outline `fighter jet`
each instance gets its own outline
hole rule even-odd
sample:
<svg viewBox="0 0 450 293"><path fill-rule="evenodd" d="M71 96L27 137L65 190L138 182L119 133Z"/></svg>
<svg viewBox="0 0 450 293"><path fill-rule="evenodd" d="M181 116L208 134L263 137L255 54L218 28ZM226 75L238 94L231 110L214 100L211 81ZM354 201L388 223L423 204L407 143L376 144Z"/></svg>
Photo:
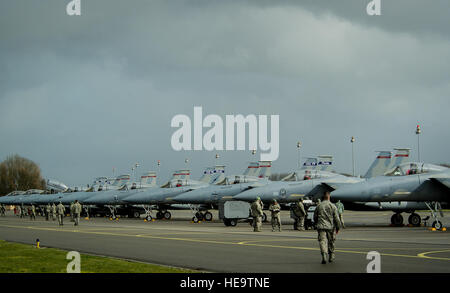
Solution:
<svg viewBox="0 0 450 293"><path fill-rule="evenodd" d="M262 186L269 183L268 177L270 176L271 162L265 161L258 162L260 163L251 162L245 171L243 175L233 175L227 176L213 185L184 193L175 197L174 201L179 203L190 204L194 213L193 222L204 219L208 221L212 220L212 214L208 210L212 205L216 205L221 201L231 200L233 196L251 187ZM200 213L201 207L207 212Z"/></svg>
<svg viewBox="0 0 450 293"><path fill-rule="evenodd" d="M442 228L442 224L438 219L438 213L441 209L441 204L447 205L450 201L450 169L448 168L436 165L416 162L410 162L399 165L385 173L385 175L372 178L359 183L335 187L331 184L326 186L332 193L332 200L340 200L344 203L378 203L381 207L382 203L409 202L419 202L424 203L430 211L434 221L432 226L438 229ZM391 223L395 225L399 225L403 223L403 216L397 211L391 218ZM421 221L420 216L413 211L408 220L411 225L419 225Z"/></svg>
<svg viewBox="0 0 450 293"><path fill-rule="evenodd" d="M270 202L275 199L280 203L287 203L296 201L300 198L307 196L311 196L311 192L313 191L324 182L331 184L352 184L365 180L360 178L347 176L319 169L317 169L312 158L308 158L303 165L302 169L295 173L305 174L302 181L297 175L297 180L292 181L292 176L287 176L281 181L275 181L263 187L253 188L240 193L233 197L234 200L253 201L259 196L263 202ZM385 151L379 151L377 156L372 164L367 171L366 176L370 176L381 173L381 171L386 171L391 161L391 152ZM320 156L320 158L325 156ZM323 166L324 164L319 164Z"/></svg>
<svg viewBox="0 0 450 293"><path fill-rule="evenodd" d="M123 197L123 202L130 205L142 205L146 210L148 219L151 219L151 208L147 207L150 205L156 205L158 211L157 214L157 218L171 219L171 213L167 210L170 209L172 204L177 204L173 200L174 197L182 193L193 190L203 188L222 180L224 176L224 166L216 166L213 168L207 168L199 180L190 180L190 170L180 170L175 172L171 180L170 180L159 188L155 188L137 193L124 198Z"/></svg>
<svg viewBox="0 0 450 293"><path fill-rule="evenodd" d="M103 206L108 209L112 218L116 218L117 212L117 206L127 204L123 201L123 197L124 198L142 191L145 190L157 187L156 183L157 175L155 171L150 171L141 175L139 184L133 183L130 189L124 188L113 190L108 190L101 192L96 192L91 196L87 198L82 200L82 203L86 205L96 205L100 210ZM128 206L124 206L120 211L120 214L127 214L133 217L139 217L140 215L139 210Z"/></svg>

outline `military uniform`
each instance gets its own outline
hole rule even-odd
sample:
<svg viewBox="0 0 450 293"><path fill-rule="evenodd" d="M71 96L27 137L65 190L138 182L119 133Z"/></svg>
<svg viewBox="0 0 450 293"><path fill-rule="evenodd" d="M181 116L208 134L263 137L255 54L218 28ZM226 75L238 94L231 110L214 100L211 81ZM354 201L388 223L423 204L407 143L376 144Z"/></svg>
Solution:
<svg viewBox="0 0 450 293"><path fill-rule="evenodd" d="M343 217L344 210L344 206L342 202L340 200L335 204L337 209L340 222L341 222L342 228L345 228L345 225Z"/></svg>
<svg viewBox="0 0 450 293"><path fill-rule="evenodd" d="M46 219L48 222L51 212L51 207L49 203L46 207Z"/></svg>
<svg viewBox="0 0 450 293"><path fill-rule="evenodd" d="M6 209L4 205L2 203L0 206L0 212L2 216L5 216Z"/></svg>
<svg viewBox="0 0 450 293"><path fill-rule="evenodd" d="M69 211L70 209L71 222L74 222L74 204L73 201L70 205Z"/></svg>
<svg viewBox="0 0 450 293"><path fill-rule="evenodd" d="M82 208L81 204L78 201L74 203L73 210L73 217L75 222L74 224L75 226L79 224L80 216Z"/></svg>
<svg viewBox="0 0 450 293"><path fill-rule="evenodd" d="M306 213L305 208L301 200L299 200L294 206L294 213L297 217L296 222L297 220L297 230L305 230L304 225Z"/></svg>
<svg viewBox="0 0 450 293"><path fill-rule="evenodd" d="M65 212L65 209L63 205L61 204L63 203L59 203L57 207L56 205L56 213L58 217L58 221L61 226L63 225L63 220Z"/></svg>
<svg viewBox="0 0 450 293"><path fill-rule="evenodd" d="M262 206L259 199L258 199L252 203L251 206L251 214L253 218L253 222L254 232L259 232L261 231L262 221L263 212L262 210Z"/></svg>
<svg viewBox="0 0 450 293"><path fill-rule="evenodd" d="M22 204L20 207L19 205L20 218L24 218L25 216L25 208Z"/></svg>
<svg viewBox="0 0 450 293"><path fill-rule="evenodd" d="M280 214L281 208L279 204L275 201L274 202L274 203L269 206L269 210L271 213L271 217L272 231L275 231L275 227L276 229L276 226L281 233L281 223Z"/></svg>
<svg viewBox="0 0 450 293"><path fill-rule="evenodd" d="M56 219L56 205L53 203L51 207L51 212L53 221L57 220Z"/></svg>
<svg viewBox="0 0 450 293"><path fill-rule="evenodd" d="M340 222L336 206L332 204L329 200L324 200L316 207L314 214L314 221L315 221L318 233L318 239L320 247L322 258L322 264L326 263L326 256L328 253L330 263L334 260L334 243L336 239L336 232L339 231L341 225Z"/></svg>
<svg viewBox="0 0 450 293"><path fill-rule="evenodd" d="M30 214L30 220L36 220L36 210L34 205L31 205Z"/></svg>

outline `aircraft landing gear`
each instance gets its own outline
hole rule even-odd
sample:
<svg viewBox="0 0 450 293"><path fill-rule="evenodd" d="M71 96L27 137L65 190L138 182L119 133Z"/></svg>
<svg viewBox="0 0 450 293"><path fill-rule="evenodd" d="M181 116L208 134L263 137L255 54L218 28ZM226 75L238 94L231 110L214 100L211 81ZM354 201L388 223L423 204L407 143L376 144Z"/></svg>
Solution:
<svg viewBox="0 0 450 293"><path fill-rule="evenodd" d="M189 206L191 210L194 214L194 218L193 216L192 220L193 221L196 223L199 221L204 221L202 220L208 221L212 221L213 217L212 213L208 211L204 212L205 213L200 212L200 209L198 205L189 205Z"/></svg>
<svg viewBox="0 0 450 293"><path fill-rule="evenodd" d="M116 212L116 208L117 207L108 205L107 208L109 209L110 213L110 218L111 220L115 220L117 219Z"/></svg>
<svg viewBox="0 0 450 293"><path fill-rule="evenodd" d="M420 226L421 222L421 219L419 215L415 213L412 213L408 218L408 223L414 226Z"/></svg>
<svg viewBox="0 0 450 293"><path fill-rule="evenodd" d="M152 215L151 217L152 206L148 205L142 205L142 206L145 211L145 219L149 222L151 222L153 219Z"/></svg>
<svg viewBox="0 0 450 293"><path fill-rule="evenodd" d="M403 216L399 213L394 213L396 214L392 215L391 220L391 224L395 226L399 226L403 225Z"/></svg>
<svg viewBox="0 0 450 293"><path fill-rule="evenodd" d="M213 217L212 213L208 211L204 213L203 218L207 221L212 221Z"/></svg>
<svg viewBox="0 0 450 293"><path fill-rule="evenodd" d="M431 213L431 216L433 219L432 227L436 229L437 230L441 230L443 227L442 222L438 220L438 213L439 211L439 215L442 217L444 216L442 211L441 206L439 202L425 202Z"/></svg>
<svg viewBox="0 0 450 293"><path fill-rule="evenodd" d="M171 213L168 211L164 211L163 214L163 218L167 220L170 220L171 218Z"/></svg>

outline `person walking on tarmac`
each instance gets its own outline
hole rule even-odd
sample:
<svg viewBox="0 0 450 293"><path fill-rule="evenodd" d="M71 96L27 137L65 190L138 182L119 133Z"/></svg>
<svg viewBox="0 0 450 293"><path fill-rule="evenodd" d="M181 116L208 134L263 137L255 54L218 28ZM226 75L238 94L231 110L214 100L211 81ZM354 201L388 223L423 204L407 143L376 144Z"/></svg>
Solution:
<svg viewBox="0 0 450 293"><path fill-rule="evenodd" d="M70 210L71 222L74 222L74 202L71 202L69 210Z"/></svg>
<svg viewBox="0 0 450 293"><path fill-rule="evenodd" d="M51 212L51 207L49 203L48 203L45 210L46 216L46 221L49 221L49 219Z"/></svg>
<svg viewBox="0 0 450 293"><path fill-rule="evenodd" d="M262 222L262 218L263 214L261 202L260 198L258 197L251 205L251 215L253 218L253 224L254 232L260 232L261 230Z"/></svg>
<svg viewBox="0 0 450 293"><path fill-rule="evenodd" d="M269 207L269 211L271 212L271 216L272 232L276 231L275 230L275 227L277 227L279 232L281 232L281 221L280 216L281 208L279 204L277 203L276 199L274 199L272 204Z"/></svg>
<svg viewBox="0 0 450 293"><path fill-rule="evenodd" d="M32 203L30 210L30 220L36 220L36 209L34 205Z"/></svg>
<svg viewBox="0 0 450 293"><path fill-rule="evenodd" d="M75 222L74 225L77 226L79 224L80 216L82 210L82 206L81 205L78 201L79 200L75 200L75 202L73 206L73 217Z"/></svg>
<svg viewBox="0 0 450 293"><path fill-rule="evenodd" d="M52 219L54 222L56 219L56 206L54 202L51 207Z"/></svg>
<svg viewBox="0 0 450 293"><path fill-rule="evenodd" d="M56 207L56 213L58 217L58 221L60 226L63 226L63 220L65 212L65 208L60 201L59 203Z"/></svg>
<svg viewBox="0 0 450 293"><path fill-rule="evenodd" d="M321 253L322 257L322 264L326 264L326 258L328 253L328 260L330 263L334 261L335 257L335 252L334 254L335 246L336 234L338 233L341 226L336 206L330 202L330 192L326 191L324 195L320 204L319 203L314 212L314 220L316 224L318 233L318 239Z"/></svg>
<svg viewBox="0 0 450 293"><path fill-rule="evenodd" d="M303 200L299 198L298 202L295 203L294 208L294 213L297 218L297 226L296 230L304 231L305 230L304 225L306 213L305 208L303 204Z"/></svg>
<svg viewBox="0 0 450 293"><path fill-rule="evenodd" d="M335 204L337 209L340 222L341 222L342 228L345 228L345 225L343 217L344 210L344 206L342 202L339 199L338 202Z"/></svg>
<svg viewBox="0 0 450 293"><path fill-rule="evenodd" d="M20 217L20 218L24 218L25 216L25 206L24 208L23 203L20 207L19 205Z"/></svg>

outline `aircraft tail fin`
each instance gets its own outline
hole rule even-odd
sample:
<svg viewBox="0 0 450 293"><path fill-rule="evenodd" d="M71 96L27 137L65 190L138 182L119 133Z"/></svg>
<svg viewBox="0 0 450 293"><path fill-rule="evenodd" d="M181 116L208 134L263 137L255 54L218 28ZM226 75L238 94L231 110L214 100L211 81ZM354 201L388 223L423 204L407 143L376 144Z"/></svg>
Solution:
<svg viewBox="0 0 450 293"><path fill-rule="evenodd" d="M332 165L333 161L333 156L327 155L321 155L317 157L319 158L318 163L319 170L324 171L332 171L333 167Z"/></svg>
<svg viewBox="0 0 450 293"><path fill-rule="evenodd" d="M172 179L179 179L186 180L190 179L190 170L186 169L182 169L184 170L178 170L173 173Z"/></svg>
<svg viewBox="0 0 450 293"><path fill-rule="evenodd" d="M407 162L410 161L409 154L410 156L410 150L412 149L406 148L394 148L394 149L396 152L393 158L389 167L389 169L394 168L399 165Z"/></svg>
<svg viewBox="0 0 450 293"><path fill-rule="evenodd" d="M223 165L216 165L214 168L214 174L211 179L209 183L212 184L222 181L225 177L225 166Z"/></svg>
<svg viewBox="0 0 450 293"><path fill-rule="evenodd" d="M317 167L318 163L318 162L317 158L307 158L300 169L315 169Z"/></svg>
<svg viewBox="0 0 450 293"><path fill-rule="evenodd" d="M203 173L199 181L207 183L211 182L211 181L214 176L214 168L212 167L207 167L203 172Z"/></svg>
<svg viewBox="0 0 450 293"><path fill-rule="evenodd" d="M148 171L150 172L143 173L141 176L140 182L141 186L144 185L152 186L156 186L157 173L153 171Z"/></svg>
<svg viewBox="0 0 450 293"><path fill-rule="evenodd" d="M271 161L260 161L259 164L259 168L258 177L261 178L267 178L271 176Z"/></svg>
<svg viewBox="0 0 450 293"><path fill-rule="evenodd" d="M250 162L248 167L247 168L244 172L243 175L248 176L257 176L259 169L259 163L257 162Z"/></svg>
<svg viewBox="0 0 450 293"><path fill-rule="evenodd" d="M369 168L364 176L365 178L369 178L382 175L387 171L392 159L392 152L388 151L378 151L377 157Z"/></svg>

